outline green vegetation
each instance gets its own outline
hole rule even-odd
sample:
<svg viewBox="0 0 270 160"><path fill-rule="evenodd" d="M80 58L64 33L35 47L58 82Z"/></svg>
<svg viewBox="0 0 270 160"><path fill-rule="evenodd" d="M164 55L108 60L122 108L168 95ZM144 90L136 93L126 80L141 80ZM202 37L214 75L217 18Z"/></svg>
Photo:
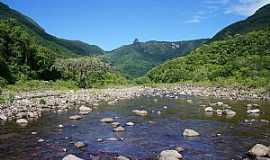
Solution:
<svg viewBox="0 0 270 160"><path fill-rule="evenodd" d="M199 46L207 40L205 39L189 41L170 42L160 41L149 41L144 43L140 42L136 39L133 44L124 46L114 50L110 52L106 55L107 60L114 66L116 70L118 70L125 76L130 79L136 78L143 75L148 71L159 64L163 63L167 60L180 56L184 56L188 52L193 49Z"/></svg>
<svg viewBox="0 0 270 160"><path fill-rule="evenodd" d="M169 61L155 68L146 74L146 78L149 78L152 82L170 83L187 81L196 82L204 82L202 81L216 82L227 85L230 84L241 85L253 87L264 87L269 85L270 81L270 33L270 29L263 29L265 30L256 31L243 35L235 35L235 36L222 41L216 41L212 43L203 45L203 46L192 51L189 55Z"/></svg>
<svg viewBox="0 0 270 160"><path fill-rule="evenodd" d="M125 79L111 69L109 65L103 62L98 58L92 57L85 57L81 58L65 59L60 59L56 61L56 62L53 66L53 68L61 73L61 77L65 79L70 79L74 81L78 84L79 87L84 88L91 88L93 87L106 85L111 83L115 84L120 83L124 83Z"/></svg>

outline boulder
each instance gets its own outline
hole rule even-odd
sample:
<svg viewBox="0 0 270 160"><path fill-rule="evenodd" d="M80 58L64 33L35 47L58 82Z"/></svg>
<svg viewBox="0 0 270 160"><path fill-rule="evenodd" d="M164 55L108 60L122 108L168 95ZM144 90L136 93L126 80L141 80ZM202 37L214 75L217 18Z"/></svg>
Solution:
<svg viewBox="0 0 270 160"><path fill-rule="evenodd" d="M7 121L7 117L3 114L0 114L0 120L5 121Z"/></svg>
<svg viewBox="0 0 270 160"><path fill-rule="evenodd" d="M183 136L188 137L196 137L201 135L196 131L192 129L185 129L183 133Z"/></svg>
<svg viewBox="0 0 270 160"><path fill-rule="evenodd" d="M205 112L213 112L214 111L212 107L207 107L206 109L205 107Z"/></svg>
<svg viewBox="0 0 270 160"><path fill-rule="evenodd" d="M75 143L74 144L75 147L81 149L79 148L83 148L87 145L83 142L80 141Z"/></svg>
<svg viewBox="0 0 270 160"><path fill-rule="evenodd" d="M126 125L129 126L134 126L136 124L132 122L127 122Z"/></svg>
<svg viewBox="0 0 270 160"><path fill-rule="evenodd" d="M88 107L84 106L82 106L79 108L80 112L92 112L92 109Z"/></svg>
<svg viewBox="0 0 270 160"><path fill-rule="evenodd" d="M246 111L248 112L246 113L251 114L255 114L260 113L260 110L258 109L251 109Z"/></svg>
<svg viewBox="0 0 270 160"><path fill-rule="evenodd" d="M69 119L72 120L79 120L83 118L79 115L72 115L74 116L70 116Z"/></svg>
<svg viewBox="0 0 270 160"><path fill-rule="evenodd" d="M106 123L110 123L114 122L114 119L112 118L104 118L100 120L101 122Z"/></svg>
<svg viewBox="0 0 270 160"><path fill-rule="evenodd" d="M120 160L128 160L130 159L124 156L119 156L115 159Z"/></svg>
<svg viewBox="0 0 270 160"><path fill-rule="evenodd" d="M120 126L122 124L118 122L113 122L112 125L113 128L116 128Z"/></svg>
<svg viewBox="0 0 270 160"><path fill-rule="evenodd" d="M232 110L228 109L227 108L224 112L226 113L224 114L231 116L235 116L236 114L236 112Z"/></svg>
<svg viewBox="0 0 270 160"><path fill-rule="evenodd" d="M175 150L165 150L161 152L159 156L159 160L179 160L183 158L182 155Z"/></svg>
<svg viewBox="0 0 270 160"><path fill-rule="evenodd" d="M260 157L267 156L270 152L270 148L264 145L260 144L256 144L256 145L252 147L249 151L249 154Z"/></svg>
<svg viewBox="0 0 270 160"><path fill-rule="evenodd" d="M115 133L116 132L121 132L125 131L125 128L121 126L120 126L116 128L114 128Z"/></svg>
<svg viewBox="0 0 270 160"><path fill-rule="evenodd" d="M15 121L17 122L16 123L20 125L23 125L24 126L28 124L28 121L25 119L19 119Z"/></svg>
<svg viewBox="0 0 270 160"><path fill-rule="evenodd" d="M70 154L66 156L61 160L84 160L74 155Z"/></svg>
<svg viewBox="0 0 270 160"><path fill-rule="evenodd" d="M148 114L149 113L145 110L133 110L132 112L136 114L136 115L143 116L147 116Z"/></svg>

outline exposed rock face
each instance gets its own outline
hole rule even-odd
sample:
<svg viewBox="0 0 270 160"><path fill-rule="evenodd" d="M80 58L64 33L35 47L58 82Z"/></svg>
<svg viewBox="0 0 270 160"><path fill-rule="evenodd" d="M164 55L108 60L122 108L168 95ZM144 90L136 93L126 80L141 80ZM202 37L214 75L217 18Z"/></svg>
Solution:
<svg viewBox="0 0 270 160"><path fill-rule="evenodd" d="M66 156L61 160L84 160L74 155L70 154Z"/></svg>
<svg viewBox="0 0 270 160"><path fill-rule="evenodd" d="M136 114L136 115L143 116L147 116L148 114L149 113L145 110L133 110L132 112Z"/></svg>
<svg viewBox="0 0 270 160"><path fill-rule="evenodd" d="M270 154L270 150L269 147L266 146L261 144L257 144L249 150L249 152L252 156L253 155L260 157L268 156Z"/></svg>
<svg viewBox="0 0 270 160"><path fill-rule="evenodd" d="M196 137L201 135L196 131L192 129L185 129L183 133L183 136L188 137Z"/></svg>
<svg viewBox="0 0 270 160"><path fill-rule="evenodd" d="M159 160L179 160L183 158L182 155L175 150L164 150L166 151L162 151L159 156Z"/></svg>

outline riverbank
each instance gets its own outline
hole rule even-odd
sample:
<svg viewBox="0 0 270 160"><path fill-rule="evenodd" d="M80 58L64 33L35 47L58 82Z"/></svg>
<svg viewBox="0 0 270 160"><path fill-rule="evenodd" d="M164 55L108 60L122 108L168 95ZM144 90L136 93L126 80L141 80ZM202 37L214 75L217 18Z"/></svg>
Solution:
<svg viewBox="0 0 270 160"><path fill-rule="evenodd" d="M84 106L90 107L93 111L100 103L114 104L121 100L128 99L133 99L140 96L159 96L164 97L177 98L181 96L199 96L220 98L224 99L241 100L259 100L270 101L270 93L257 89L228 88L217 87L207 86L200 86L184 84L175 84L167 85L163 84L163 85L154 86L150 87L140 86L111 88L103 89L89 89L61 91L44 91L22 92L17 92L11 97L7 103L0 105L0 120L3 121L25 119L27 120L36 119L40 117L44 111L51 111L60 112L71 109L79 109L79 107ZM3 94L9 94L8 92Z"/></svg>

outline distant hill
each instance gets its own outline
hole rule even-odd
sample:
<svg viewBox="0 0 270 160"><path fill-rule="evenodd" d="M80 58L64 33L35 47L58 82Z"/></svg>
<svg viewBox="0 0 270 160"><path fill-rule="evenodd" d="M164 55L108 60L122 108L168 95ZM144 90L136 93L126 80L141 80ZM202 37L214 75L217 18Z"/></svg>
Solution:
<svg viewBox="0 0 270 160"><path fill-rule="evenodd" d="M270 4L268 4L261 8L253 15L247 18L246 20L240 21L230 25L219 32L211 39L211 41L220 40L224 39L230 36L232 36L236 34L243 34L251 31L258 30L268 27L270 27Z"/></svg>
<svg viewBox="0 0 270 160"><path fill-rule="evenodd" d="M68 55L68 54L73 55L77 54L80 55L100 55L104 53L102 49L97 46L93 45L90 45L80 41L67 40L58 38L47 33L45 31L42 27L38 25L35 21L28 17L10 8L6 5L0 2L0 21L6 19L13 19L15 20L22 25L26 27L28 31L30 31L32 35L38 37L35 39L38 39L39 43L50 48L51 49L56 51L63 55L65 54Z"/></svg>
<svg viewBox="0 0 270 160"><path fill-rule="evenodd" d="M242 85L252 87L270 87L270 10L270 5L266 5L260 9L253 15L246 20L235 23L222 30L207 43L196 49L186 56L174 59L166 62L156 67L147 73L145 77L141 78L142 81L147 81L168 83L183 82L218 82L219 84L230 85Z"/></svg>
<svg viewBox="0 0 270 160"><path fill-rule="evenodd" d="M192 51L189 55L171 60L155 68L147 73L145 77L154 82L172 83L189 81L196 82L206 82L204 81L216 82L227 85L230 84L239 84L252 87L261 87L270 86L270 28L257 31L255 31L242 35L237 35L227 39L206 44Z"/></svg>
<svg viewBox="0 0 270 160"><path fill-rule="evenodd" d="M184 55L191 50L199 46L207 40L207 39L194 40L188 41L169 42L163 41L155 41L141 42L137 39L135 39L133 44L123 46L107 53L106 57L113 66L127 77L133 79L131 78L136 78L143 75L152 68L159 64L164 62L169 59Z"/></svg>

